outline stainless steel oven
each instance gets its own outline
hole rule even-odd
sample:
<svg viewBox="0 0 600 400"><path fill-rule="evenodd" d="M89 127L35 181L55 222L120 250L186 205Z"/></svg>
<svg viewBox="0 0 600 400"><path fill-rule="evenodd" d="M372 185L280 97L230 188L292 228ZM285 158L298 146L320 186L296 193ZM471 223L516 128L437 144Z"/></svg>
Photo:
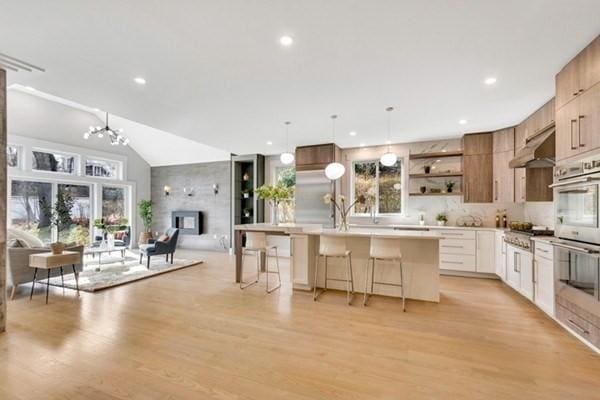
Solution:
<svg viewBox="0 0 600 400"><path fill-rule="evenodd" d="M555 232L557 237L592 244L600 244L600 226L599 221L600 211L600 161L595 168L595 163L581 163L574 166L563 168L557 168L555 174L557 178L553 185L555 201L556 223ZM584 167L588 165L589 169Z"/></svg>
<svg viewBox="0 0 600 400"><path fill-rule="evenodd" d="M583 247L563 242L555 242L555 272L558 288L560 289L566 286L577 291L578 293L587 295L590 300L600 301L600 255L598 249L593 249L589 247Z"/></svg>

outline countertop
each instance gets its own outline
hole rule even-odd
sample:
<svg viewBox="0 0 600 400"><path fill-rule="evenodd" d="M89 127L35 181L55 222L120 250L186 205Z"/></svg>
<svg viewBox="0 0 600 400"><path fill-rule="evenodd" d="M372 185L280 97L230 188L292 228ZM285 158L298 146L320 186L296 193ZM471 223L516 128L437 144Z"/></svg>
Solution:
<svg viewBox="0 0 600 400"><path fill-rule="evenodd" d="M405 228L409 230L421 228L432 230L467 230L490 231L506 231L510 230L506 228L484 227L468 227L450 226L428 225L423 226L414 224L349 224L350 232L367 230L375 232L385 230L393 230L395 228L400 229ZM261 223L257 224L251 224L235 225L234 230L250 230L295 233L302 233L311 230L317 230L323 227L319 224L308 224L284 223L277 225L273 225L266 223ZM428 231L409 231L421 233ZM393 232L403 232L397 230ZM329 230L334 231L334 229Z"/></svg>
<svg viewBox="0 0 600 400"><path fill-rule="evenodd" d="M314 235L343 236L344 237L371 237L386 238L403 239L401 238L410 239L429 239L438 240L444 237L439 232L433 231L418 231L386 229L377 228L373 229L363 228L355 228L345 232L342 232L336 229L326 229L321 228L317 229L304 229L303 234Z"/></svg>

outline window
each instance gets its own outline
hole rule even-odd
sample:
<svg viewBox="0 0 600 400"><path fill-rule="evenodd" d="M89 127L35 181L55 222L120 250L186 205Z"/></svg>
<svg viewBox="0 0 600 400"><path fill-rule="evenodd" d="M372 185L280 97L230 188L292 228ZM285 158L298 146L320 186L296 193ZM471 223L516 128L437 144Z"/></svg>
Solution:
<svg viewBox="0 0 600 400"><path fill-rule="evenodd" d="M118 162L105 160L93 159L86 159L85 171L85 175L88 176L101 177L115 179L120 179L120 170L120 163Z"/></svg>
<svg viewBox="0 0 600 400"><path fill-rule="evenodd" d="M295 188L296 179L296 172L295 167L291 166L277 167L275 170L275 177L276 181L275 184L281 184L287 187ZM295 219L295 208L294 197L285 201L280 202L278 206L278 210L279 222L293 222Z"/></svg>
<svg viewBox="0 0 600 400"><path fill-rule="evenodd" d="M69 174L75 174L75 156L58 153L53 153L41 151L32 151L32 169L34 170L52 172L57 172Z"/></svg>
<svg viewBox="0 0 600 400"><path fill-rule="evenodd" d="M20 149L18 146L10 145L8 145L6 150L7 152L6 157L7 155L7 166L10 167L19 167Z"/></svg>
<svg viewBox="0 0 600 400"><path fill-rule="evenodd" d="M102 218L111 223L117 223L121 218L126 218L125 201L125 188L121 187L102 186Z"/></svg>
<svg viewBox="0 0 600 400"><path fill-rule="evenodd" d="M66 243L76 243L80 245L88 245L90 237L90 222L91 216L90 187L86 185L58 184L58 192L68 192L71 196L73 200L73 205L70 211L71 219L71 226L60 233L59 240Z"/></svg>
<svg viewBox="0 0 600 400"><path fill-rule="evenodd" d="M374 211L377 214L398 214L402 212L402 190L403 186L402 177L402 162L400 159L395 165L388 167L383 165L377 160L373 161L359 161L353 163L353 189L352 191L353 199L363 199L355 204L353 214L369 214Z"/></svg>
<svg viewBox="0 0 600 400"><path fill-rule="evenodd" d="M51 242L52 238L52 231L49 217L42 212L42 205L46 202L52 202L52 184L47 182L39 182L19 180L13 180L11 183L11 193L9 198L10 220L11 227L25 231L36 236L45 242Z"/></svg>

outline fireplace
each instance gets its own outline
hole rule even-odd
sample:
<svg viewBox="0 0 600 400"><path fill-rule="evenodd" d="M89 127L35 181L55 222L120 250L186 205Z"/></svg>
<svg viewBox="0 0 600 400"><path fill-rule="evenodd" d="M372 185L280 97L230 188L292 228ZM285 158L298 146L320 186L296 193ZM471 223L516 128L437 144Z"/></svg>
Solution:
<svg viewBox="0 0 600 400"><path fill-rule="evenodd" d="M171 213L172 227L179 229L181 234L192 235L201 235L203 232L203 213L200 211L175 211Z"/></svg>

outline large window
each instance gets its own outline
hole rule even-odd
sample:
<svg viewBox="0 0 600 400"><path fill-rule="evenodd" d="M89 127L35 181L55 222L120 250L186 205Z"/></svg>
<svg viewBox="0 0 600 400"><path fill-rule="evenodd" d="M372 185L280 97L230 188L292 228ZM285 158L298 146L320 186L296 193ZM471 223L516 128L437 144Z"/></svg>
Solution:
<svg viewBox="0 0 600 400"><path fill-rule="evenodd" d="M69 155L60 153L40 151L33 150L32 153L32 170L51 172L57 172L69 174L74 174L76 171L76 159L73 155Z"/></svg>
<svg viewBox="0 0 600 400"><path fill-rule="evenodd" d="M126 189L122 187L118 187L102 186L102 218L111 223L118 223L119 220L127 217L125 206L125 195Z"/></svg>
<svg viewBox="0 0 600 400"><path fill-rule="evenodd" d="M388 167L383 165L377 160L370 160L368 161L358 161L353 163L353 186L352 191L353 199L361 199L361 202L357 202L353 210L354 214L369 214L373 212L377 214L400 214L402 211L402 191L403 187L402 176L402 160L399 160L395 165Z"/></svg>
<svg viewBox="0 0 600 400"><path fill-rule="evenodd" d="M280 184L294 189L296 182L296 171L294 166L284 166L275 168L275 184ZM294 222L295 218L295 208L294 197L285 201L280 202L278 206L278 210L279 222Z"/></svg>
<svg viewBox="0 0 600 400"><path fill-rule="evenodd" d="M59 240L66 243L75 243L83 245L89 244L91 212L90 187L86 185L64 184L58 184L58 191L63 192L68 192L73 200L73 205L70 212L71 218L71 226L60 233Z"/></svg>
<svg viewBox="0 0 600 400"><path fill-rule="evenodd" d="M39 182L20 180L12 180L10 189L11 189L9 200L10 219L11 227L26 231L36 236L45 242L51 242L52 238L52 232L49 218L43 212L43 205L47 202L52 202L52 184L47 182Z"/></svg>
<svg viewBox="0 0 600 400"><path fill-rule="evenodd" d="M114 161L95 159L86 159L85 170L85 175L88 176L100 177L114 179L119 179L119 171L120 163Z"/></svg>

